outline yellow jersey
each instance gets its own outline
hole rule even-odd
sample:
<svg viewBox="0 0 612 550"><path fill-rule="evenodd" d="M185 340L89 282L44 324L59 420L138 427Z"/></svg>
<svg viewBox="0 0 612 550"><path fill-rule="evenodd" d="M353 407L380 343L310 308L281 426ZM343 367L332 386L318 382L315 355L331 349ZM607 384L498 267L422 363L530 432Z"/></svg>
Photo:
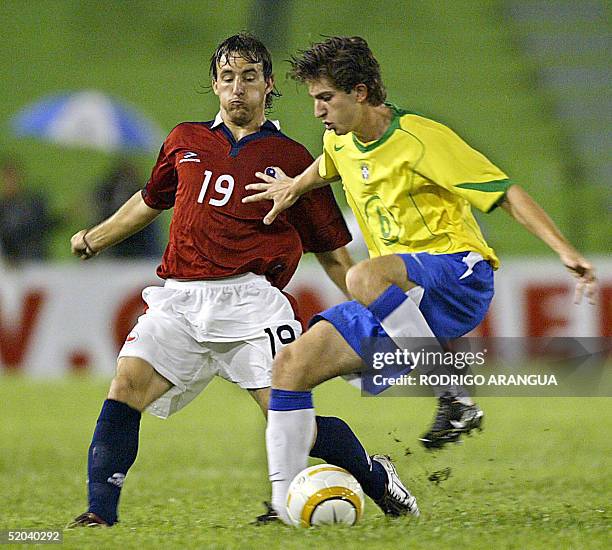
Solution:
<svg viewBox="0 0 612 550"><path fill-rule="evenodd" d="M429 119L387 104L393 111L393 118L388 129L379 140L362 144L352 132L338 136L331 130L324 133L324 150L319 166L319 174L326 179L341 178L348 203L355 214L365 239L371 257L400 253L427 252L433 254L447 254L466 251L479 252L496 270L500 263L493 249L488 246L472 213L471 205L485 212L491 211L500 202L511 183L506 175L483 155L468 145L448 127Z"/></svg>

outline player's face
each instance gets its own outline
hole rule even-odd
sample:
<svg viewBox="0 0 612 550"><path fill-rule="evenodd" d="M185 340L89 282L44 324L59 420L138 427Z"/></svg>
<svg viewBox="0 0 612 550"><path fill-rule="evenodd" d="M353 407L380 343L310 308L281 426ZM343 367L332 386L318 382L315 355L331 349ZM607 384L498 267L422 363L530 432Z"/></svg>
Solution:
<svg viewBox="0 0 612 550"><path fill-rule="evenodd" d="M357 128L360 119L361 109L355 92L347 93L334 87L326 77L308 82L308 87L309 95L314 99L314 115L322 120L327 130L332 130L338 135L343 135Z"/></svg>
<svg viewBox="0 0 612 550"><path fill-rule="evenodd" d="M241 57L223 57L217 65L217 79L213 80L212 87L214 92L219 98L222 113L232 123L238 126L244 126L255 120L259 121L264 116L266 95L273 89L273 80L264 78L262 63L251 63Z"/></svg>

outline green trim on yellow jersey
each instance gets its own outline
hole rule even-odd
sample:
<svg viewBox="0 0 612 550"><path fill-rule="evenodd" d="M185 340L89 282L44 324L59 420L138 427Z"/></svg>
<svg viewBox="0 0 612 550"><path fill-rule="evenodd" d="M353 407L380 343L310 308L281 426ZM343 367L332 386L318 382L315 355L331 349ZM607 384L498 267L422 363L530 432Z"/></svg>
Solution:
<svg viewBox="0 0 612 550"><path fill-rule="evenodd" d="M380 146L386 142L393 134L396 130L400 128L400 120L398 116L394 115L391 121L389 126L383 135L379 140L373 142L366 145L362 144L357 138L354 133L352 134L353 142L357 148L359 150L364 153L369 152Z"/></svg>
<svg viewBox="0 0 612 550"><path fill-rule="evenodd" d="M418 114L405 110L401 109L393 104L389 103L384 104L391 109L393 113L393 117L387 129L381 138L368 144L364 144L359 141L355 134L351 133L354 145L362 152L366 153L371 151L385 143L393 134L396 130L401 129L400 122L401 116L408 114ZM334 150L338 151L342 148Z"/></svg>
<svg viewBox="0 0 612 550"><path fill-rule="evenodd" d="M455 186L463 189L470 189L482 192L506 192L509 187L512 183L510 179L505 179L501 180L497 180L488 182L476 183L465 183L459 184Z"/></svg>

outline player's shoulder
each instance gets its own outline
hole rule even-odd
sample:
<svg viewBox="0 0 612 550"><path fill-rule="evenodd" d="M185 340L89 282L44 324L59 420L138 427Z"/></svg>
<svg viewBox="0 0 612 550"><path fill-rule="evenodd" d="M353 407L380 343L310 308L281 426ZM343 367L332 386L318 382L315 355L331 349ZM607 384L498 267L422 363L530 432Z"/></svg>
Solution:
<svg viewBox="0 0 612 550"><path fill-rule="evenodd" d="M266 139L262 142L262 146L268 148L272 147L282 155L287 161L291 160L298 163L301 171L305 162L307 166L313 159L309 150L303 144L289 136L278 128L275 132L271 132L266 135Z"/></svg>
<svg viewBox="0 0 612 550"><path fill-rule="evenodd" d="M209 133L214 122L212 119L211 121L195 122L182 122L177 124L169 133L167 139L179 139L184 136L191 136L194 134Z"/></svg>
<svg viewBox="0 0 612 550"><path fill-rule="evenodd" d="M449 129L444 124L430 117L423 114L402 109L397 108L397 112L399 116L399 122L402 129L406 130L423 131Z"/></svg>
<svg viewBox="0 0 612 550"><path fill-rule="evenodd" d="M398 117L399 123L399 127L403 130L413 135L423 139L448 136L454 136L455 134L453 130L443 123L421 113L410 111L394 106L393 107Z"/></svg>
<svg viewBox="0 0 612 550"><path fill-rule="evenodd" d="M182 122L176 125L168 134L163 143L163 148L167 155L174 151L186 147L194 147L196 143L200 143L210 137L211 133L211 128L214 121L208 121L204 122Z"/></svg>
<svg viewBox="0 0 612 550"><path fill-rule="evenodd" d="M278 127L275 133L269 133L269 137L278 139L283 141L285 146L294 147L292 148L298 149L302 151L308 152L307 148L297 140L293 138L288 135Z"/></svg>

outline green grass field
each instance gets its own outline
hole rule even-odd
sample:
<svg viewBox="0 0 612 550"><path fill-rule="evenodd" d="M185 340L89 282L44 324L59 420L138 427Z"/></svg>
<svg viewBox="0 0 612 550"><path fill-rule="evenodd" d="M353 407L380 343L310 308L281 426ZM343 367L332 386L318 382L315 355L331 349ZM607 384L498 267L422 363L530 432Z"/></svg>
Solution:
<svg viewBox="0 0 612 550"><path fill-rule="evenodd" d="M146 415L142 423L139 456L124 487L120 510L121 523L112 529L64 531L64 548L444 548L610 548L611 458L612 454L610 398L577 399L491 398L479 400L487 415L485 432L438 454L428 454L417 445L416 439L432 418L434 401L426 398L361 398L358 391L340 381L330 382L314 392L318 413L340 415L352 425L370 452L386 452L395 457L400 474L419 499L423 517L418 521L385 519L371 501L367 501L364 520L357 526L300 530L278 525L255 527L248 523L263 510L261 502L269 497L263 437L264 421L248 394L217 380L190 406L166 422ZM0 378L0 529L29 528L59 529L86 508L86 452L107 384L86 378L41 382L7 376ZM437 485L427 479L430 473L450 467L451 477Z"/></svg>

